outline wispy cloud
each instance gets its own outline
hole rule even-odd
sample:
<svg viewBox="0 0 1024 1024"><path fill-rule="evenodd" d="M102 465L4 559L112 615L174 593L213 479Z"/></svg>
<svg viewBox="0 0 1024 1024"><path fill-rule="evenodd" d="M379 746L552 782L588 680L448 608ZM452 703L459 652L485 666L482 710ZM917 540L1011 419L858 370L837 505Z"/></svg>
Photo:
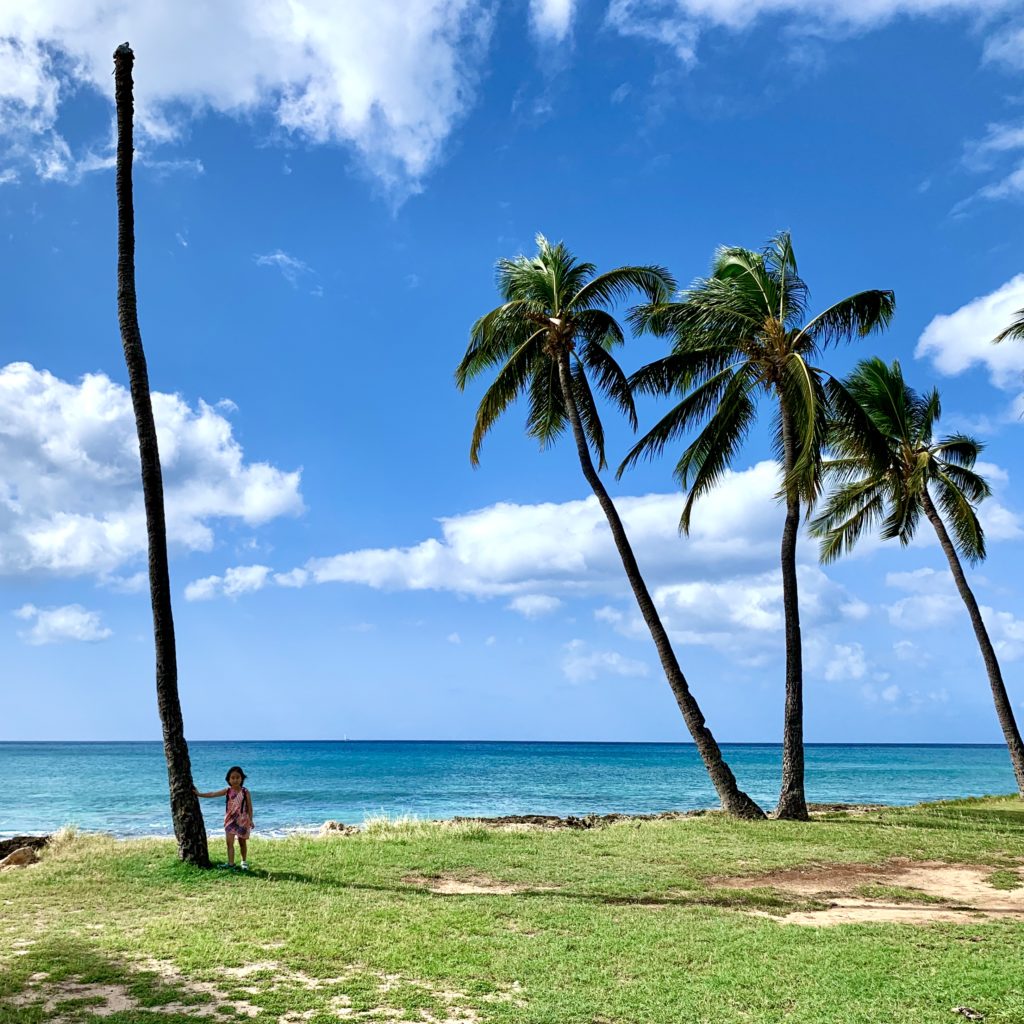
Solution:
<svg viewBox="0 0 1024 1024"><path fill-rule="evenodd" d="M646 663L626 657L617 651L593 649L582 639L574 639L565 645L561 663L562 672L570 682L579 683L593 680L602 676L615 675L629 677L648 676L649 668Z"/></svg>
<svg viewBox="0 0 1024 1024"><path fill-rule="evenodd" d="M25 604L14 613L17 618L33 624L30 629L18 634L28 644L36 646L67 642L97 642L108 639L113 631L103 625L99 612L89 611L77 604L59 607L39 608L31 604Z"/></svg>
<svg viewBox="0 0 1024 1024"><path fill-rule="evenodd" d="M272 570L262 564L229 568L223 576L213 575L190 582L185 589L185 598L190 601L209 600L218 596L233 598L243 594L257 591L265 587Z"/></svg>
<svg viewBox="0 0 1024 1024"><path fill-rule="evenodd" d="M258 266L275 268L280 271L283 277L296 288L300 277L316 273L311 267L303 261L290 255L282 250L278 249L270 253L262 255L254 255L253 259Z"/></svg>

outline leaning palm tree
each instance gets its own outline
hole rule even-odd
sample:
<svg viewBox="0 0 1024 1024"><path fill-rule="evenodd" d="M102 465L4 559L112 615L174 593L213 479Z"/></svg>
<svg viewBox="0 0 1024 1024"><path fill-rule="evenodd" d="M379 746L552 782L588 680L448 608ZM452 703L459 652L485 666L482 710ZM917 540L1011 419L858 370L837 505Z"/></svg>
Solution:
<svg viewBox="0 0 1024 1024"><path fill-rule="evenodd" d="M681 669L640 570L616 508L597 472L606 466L603 428L594 399L592 383L622 410L635 428L635 410L627 378L609 351L624 342L623 330L607 308L637 289L652 302L662 301L676 285L665 269L653 266L626 266L598 275L593 264L580 262L561 243L554 245L537 235L537 256L498 260L497 279L503 303L479 319L472 328L469 345L455 375L458 388L493 367L499 370L478 407L470 452L471 462L477 466L482 440L501 414L524 392L529 396L528 433L547 448L570 426L582 470L605 515L639 608L650 632L671 689L726 812L742 818L764 818L762 810L737 785ZM595 468L592 450L599 461Z"/></svg>
<svg viewBox="0 0 1024 1024"><path fill-rule="evenodd" d="M117 129L116 188L118 215L118 316L138 434L144 502L147 523L150 589L155 641L157 702L162 725L165 756L167 762L172 818L180 859L197 866L209 866L207 839L205 826L194 789L178 693L176 655L171 600L161 468L146 363L138 321L134 260L135 246L132 177L133 143L133 52L126 42L114 52Z"/></svg>
<svg viewBox="0 0 1024 1024"><path fill-rule="evenodd" d="M838 486L812 524L812 532L822 537L821 558L827 564L852 549L865 531L880 524L883 539L898 538L904 546L913 538L922 513L933 526L972 623L990 682L998 720L1003 731L1020 794L1024 797L1024 745L1007 695L998 660L976 600L968 584L958 553L972 565L985 558L985 540L975 507L992 492L984 479L973 469L983 445L960 433L936 439L933 432L941 411L938 391L921 396L905 384L899 361L890 366L875 358L861 362L844 384L862 415L839 412L830 430L829 444L836 457L825 463L826 474L836 480Z"/></svg>
<svg viewBox="0 0 1024 1024"><path fill-rule="evenodd" d="M642 458L659 456L668 444L702 422L703 429L684 451L674 472L687 494L679 528L688 533L695 502L715 486L736 456L755 421L758 396L770 397L775 406L775 448L782 465L786 514L781 547L786 653L786 680L782 780L777 817L804 820L808 817L804 784L802 647L799 614L796 550L802 504L811 505L816 497L827 409L831 396L829 375L813 362L825 347L886 327L894 311L893 292L876 290L858 292L807 320L808 287L799 275L790 236L783 231L760 252L730 247L718 249L709 278L697 280L677 301L657 301L634 311L633 326L673 338L671 354L640 369L629 381L634 390L657 395L682 395L682 399L635 445L619 469L619 474Z"/></svg>

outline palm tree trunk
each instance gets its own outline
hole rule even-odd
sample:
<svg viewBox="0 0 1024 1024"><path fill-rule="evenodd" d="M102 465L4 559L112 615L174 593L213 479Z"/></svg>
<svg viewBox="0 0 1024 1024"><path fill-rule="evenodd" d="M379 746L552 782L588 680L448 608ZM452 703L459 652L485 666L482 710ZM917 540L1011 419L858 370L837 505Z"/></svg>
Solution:
<svg viewBox="0 0 1024 1024"><path fill-rule="evenodd" d="M779 819L808 820L805 787L803 726L803 696L802 641L799 614L798 583L796 565L796 550L800 520L800 497L788 483L795 464L795 446L792 417L783 403L781 409L786 497L786 514L781 547L781 555L786 653L786 677L781 786L776 815Z"/></svg>
<svg viewBox="0 0 1024 1024"><path fill-rule="evenodd" d="M593 464L573 393L568 353L563 351L558 358L559 381L563 398L572 428L582 470L606 516L627 576L644 619L649 629L667 678L683 717L722 803L723 810L731 816L746 819L763 819L766 815L749 796L739 789L734 775L725 761L681 670L656 608L643 579L619 515Z"/></svg>
<svg viewBox="0 0 1024 1024"><path fill-rule="evenodd" d="M958 590L967 608L981 652L989 680L997 715L1008 749L1020 796L1024 799L1024 746L1007 693L996 654L990 639L976 600L968 584L955 548L926 487L923 493L923 503L926 515L936 531L942 548L946 556Z"/></svg>
<svg viewBox="0 0 1024 1024"><path fill-rule="evenodd" d="M116 190L118 213L118 315L138 435L148 540L150 593L154 624L157 702L163 731L164 750L167 763L172 819L180 859L203 868L209 866L206 830L194 789L178 693L176 656L168 562L161 468L144 351L138 322L134 260L135 249L132 180L133 140L133 53L126 42L114 53L117 132Z"/></svg>

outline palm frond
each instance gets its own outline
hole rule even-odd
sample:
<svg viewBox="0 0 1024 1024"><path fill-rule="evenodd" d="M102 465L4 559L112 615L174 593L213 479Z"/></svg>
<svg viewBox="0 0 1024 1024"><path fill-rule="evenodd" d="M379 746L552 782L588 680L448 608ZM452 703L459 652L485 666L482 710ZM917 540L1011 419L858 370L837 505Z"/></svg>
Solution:
<svg viewBox="0 0 1024 1024"><path fill-rule="evenodd" d="M844 460L830 460L834 463L858 465L865 471L870 467L877 471L888 467L891 459L891 442L886 433L880 430L870 414L841 381L831 375L824 384L830 412L826 444L832 451L848 457Z"/></svg>
<svg viewBox="0 0 1024 1024"><path fill-rule="evenodd" d="M527 433L539 441L542 449L550 446L565 429L567 416L559 379L558 367L555 360L546 354L538 362L529 382L529 407L527 421Z"/></svg>
<svg viewBox="0 0 1024 1024"><path fill-rule="evenodd" d="M598 344L587 342L577 354L582 366L592 374L597 389L616 405L619 410L624 414L633 430L637 430L638 422L632 391L626 375L612 355Z"/></svg>
<svg viewBox="0 0 1024 1024"><path fill-rule="evenodd" d="M1000 343L1006 340L1011 340L1024 341L1024 307L1015 313L1015 318L1007 328L1002 331L993 339L994 343Z"/></svg>
<svg viewBox="0 0 1024 1024"><path fill-rule="evenodd" d="M750 394L754 387L747 372L742 371L733 375L721 398L716 412L700 434L684 452L676 466L675 475L684 488L690 487L680 522L682 532L689 532L693 507L696 500L715 486L736 456L754 423L756 410Z"/></svg>
<svg viewBox="0 0 1024 1024"><path fill-rule="evenodd" d="M537 372L539 360L543 359L541 337L539 332L533 335L510 357L483 396L477 411L471 443L470 455L471 465L479 466L479 451L484 438L501 414L519 397L533 373Z"/></svg>
<svg viewBox="0 0 1024 1024"><path fill-rule="evenodd" d="M811 366L798 354L793 353L785 360L780 399L794 429L795 460L790 477L783 482L783 494L793 487L811 503L816 498L820 482L820 466L828 429L828 401L819 370Z"/></svg>
<svg viewBox="0 0 1024 1024"><path fill-rule="evenodd" d="M573 394L583 429L589 443L598 456L598 471L606 468L605 440L603 428L583 363L578 358L573 360L571 375Z"/></svg>
<svg viewBox="0 0 1024 1024"><path fill-rule="evenodd" d="M773 315L782 324L792 324L805 318L809 291L806 284L799 275L790 231L782 231L769 241L763 251L765 261L778 285L777 305Z"/></svg>
<svg viewBox="0 0 1024 1024"><path fill-rule="evenodd" d="M667 444L678 437L694 424L704 419L710 411L718 406L735 373L735 367L730 366L692 391L669 411L629 452L617 471L617 477L621 478L625 470L633 466L642 459L652 460L662 455Z"/></svg>
<svg viewBox="0 0 1024 1024"><path fill-rule="evenodd" d="M986 556L986 549L984 533L974 507L963 492L949 476L940 472L935 477L935 485L938 492L939 505L945 521L952 530L954 543L960 555L973 565L983 560Z"/></svg>
<svg viewBox="0 0 1024 1024"><path fill-rule="evenodd" d="M891 290L868 290L850 296L836 303L817 315L803 327L798 336L811 336L817 345L824 347L844 341L849 341L887 327L891 321L895 311L895 296Z"/></svg>
<svg viewBox="0 0 1024 1024"><path fill-rule="evenodd" d="M736 353L730 346L678 351L644 366L632 374L629 379L631 390L644 394L659 395L684 394L694 387L699 386L736 361Z"/></svg>
<svg viewBox="0 0 1024 1024"><path fill-rule="evenodd" d="M880 535L883 540L898 539L903 547L908 545L916 532L923 509L921 487L891 486L888 493L889 503L889 511L882 524Z"/></svg>
<svg viewBox="0 0 1024 1024"><path fill-rule="evenodd" d="M611 314L604 310L595 308L581 310L572 314L571 321L575 328L576 337L583 340L587 344L593 344L608 350L623 344L625 339L621 326Z"/></svg>
<svg viewBox="0 0 1024 1024"><path fill-rule="evenodd" d="M971 504L975 505L992 496L992 489L984 478L972 470L956 464L938 459L937 464L938 471L963 493L965 497Z"/></svg>
<svg viewBox="0 0 1024 1024"><path fill-rule="evenodd" d="M811 521L810 532L821 539L819 558L824 565L834 561L844 553L851 553L862 535L880 523L884 513L884 489L876 480L870 479L844 487L832 495L822 513Z"/></svg>
<svg viewBox="0 0 1024 1024"><path fill-rule="evenodd" d="M943 438L931 447L936 455L946 461L967 469L972 469L984 448L984 443L965 434L957 433Z"/></svg>
<svg viewBox="0 0 1024 1024"><path fill-rule="evenodd" d="M595 277L580 288L570 300L568 308L575 310L604 308L627 299L633 292L638 291L644 296L649 304L665 303L676 289L676 282L667 269L658 265L620 267Z"/></svg>
<svg viewBox="0 0 1024 1024"><path fill-rule="evenodd" d="M528 305L518 299L497 307L477 320L471 329L470 340L466 351L455 372L456 386L463 391L468 382L487 369L502 364L538 329L527 317Z"/></svg>

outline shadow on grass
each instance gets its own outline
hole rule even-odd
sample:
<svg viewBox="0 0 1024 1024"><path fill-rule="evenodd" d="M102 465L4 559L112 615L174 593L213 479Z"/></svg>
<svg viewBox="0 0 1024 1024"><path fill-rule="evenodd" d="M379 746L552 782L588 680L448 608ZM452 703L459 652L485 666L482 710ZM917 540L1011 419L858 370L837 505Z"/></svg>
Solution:
<svg viewBox="0 0 1024 1024"><path fill-rule="evenodd" d="M0 972L0 1020L5 1024L44 1024L58 1018L67 1024L84 1024L102 1019L108 1024L146 1024L157 1021L167 1024L187 1024L195 1019L195 1010L201 1007L206 1011L213 1000L209 995L189 991L186 985L178 985L144 968L134 969L122 960L110 956L85 941L65 938L42 938Z"/></svg>
<svg viewBox="0 0 1024 1024"><path fill-rule="evenodd" d="M332 888L337 890L378 892L427 901L454 901L470 898L525 900L568 900L598 906L647 907L712 907L726 909L761 910L782 915L795 910L816 909L821 905L815 901L787 898L770 889L698 889L691 892L667 894L611 894L575 892L561 888L520 889L513 893L478 893L466 894L437 892L423 885L347 882L290 871L251 870L249 876L269 882L292 882L319 888Z"/></svg>

